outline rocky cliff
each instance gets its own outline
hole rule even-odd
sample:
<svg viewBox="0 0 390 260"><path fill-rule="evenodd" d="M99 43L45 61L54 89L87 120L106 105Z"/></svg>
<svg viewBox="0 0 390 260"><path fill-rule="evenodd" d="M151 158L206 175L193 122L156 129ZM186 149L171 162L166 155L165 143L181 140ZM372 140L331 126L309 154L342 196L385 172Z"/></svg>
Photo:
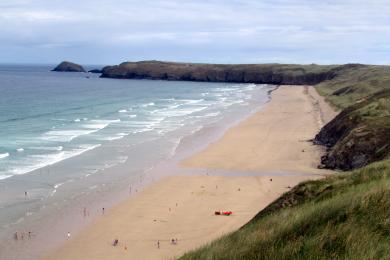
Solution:
<svg viewBox="0 0 390 260"><path fill-rule="evenodd" d="M315 143L327 146L328 150L327 154L323 156L321 162L325 168L348 170L361 167L375 161L381 160L390 156L390 90L385 90L371 96L368 98L345 109L334 119L321 129L315 138Z"/></svg>
<svg viewBox="0 0 390 260"><path fill-rule="evenodd" d="M108 66L103 68L101 77L111 78L134 79L150 79L173 80L198 81L209 82L224 82L247 83L280 84L316 84L325 80L333 78L336 74L333 70L336 66L304 65L263 64L244 64L236 65L183 63L152 61L143 61L139 62L125 62L119 65L113 66Z"/></svg>
<svg viewBox="0 0 390 260"><path fill-rule="evenodd" d="M74 63L66 61L64 61L62 62L51 71L64 72L86 72L84 68L81 65Z"/></svg>

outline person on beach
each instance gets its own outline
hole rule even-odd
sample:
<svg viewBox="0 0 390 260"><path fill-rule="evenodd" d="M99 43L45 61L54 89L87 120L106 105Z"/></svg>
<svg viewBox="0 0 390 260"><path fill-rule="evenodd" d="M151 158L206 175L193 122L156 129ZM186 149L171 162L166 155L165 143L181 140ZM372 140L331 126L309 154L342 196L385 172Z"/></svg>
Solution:
<svg viewBox="0 0 390 260"><path fill-rule="evenodd" d="M102 210L102 214L103 216L105 212L105 208L103 206Z"/></svg>
<svg viewBox="0 0 390 260"><path fill-rule="evenodd" d="M119 240L117 239L115 239L112 245L115 246L117 246L119 242Z"/></svg>
<svg viewBox="0 0 390 260"><path fill-rule="evenodd" d="M67 234L67 237L69 240L71 235L69 231Z"/></svg>
<svg viewBox="0 0 390 260"><path fill-rule="evenodd" d="M27 191L25 191L25 198L27 198Z"/></svg>
<svg viewBox="0 0 390 260"><path fill-rule="evenodd" d="M87 211L86 207L84 207L83 211L84 219L87 215Z"/></svg>
<svg viewBox="0 0 390 260"><path fill-rule="evenodd" d="M157 248L160 249L160 241L158 239L157 244Z"/></svg>
<svg viewBox="0 0 390 260"><path fill-rule="evenodd" d="M14 238L17 242L18 238L18 234L17 230L14 234Z"/></svg>

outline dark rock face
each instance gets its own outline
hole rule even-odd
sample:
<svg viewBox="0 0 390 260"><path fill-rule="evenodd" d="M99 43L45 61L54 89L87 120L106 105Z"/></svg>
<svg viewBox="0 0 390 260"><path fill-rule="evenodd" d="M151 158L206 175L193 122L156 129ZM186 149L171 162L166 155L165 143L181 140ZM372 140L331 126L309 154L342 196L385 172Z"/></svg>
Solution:
<svg viewBox="0 0 390 260"><path fill-rule="evenodd" d="M376 94L364 101L356 104L345 109L335 118L322 128L315 138L315 143L327 146L328 150L327 154L321 158L321 162L325 168L347 170L358 168L366 165L372 162L380 160L390 156L390 89Z"/></svg>
<svg viewBox="0 0 390 260"><path fill-rule="evenodd" d="M337 74L333 70L336 66L302 65L264 64L248 64L234 65L212 64L183 63L150 61L143 61L141 62L127 62L114 66L108 66L103 68L101 77L111 78L132 79L149 79L172 80L215 82L255 83L264 84L295 84L299 85L310 84L316 84L325 80L331 79Z"/></svg>
<svg viewBox="0 0 390 260"><path fill-rule="evenodd" d="M55 68L51 71L64 72L86 72L85 70L81 65L66 61L63 61Z"/></svg>
<svg viewBox="0 0 390 260"><path fill-rule="evenodd" d="M96 69L91 69L93 70L89 70L88 72L93 73L102 73L102 70Z"/></svg>

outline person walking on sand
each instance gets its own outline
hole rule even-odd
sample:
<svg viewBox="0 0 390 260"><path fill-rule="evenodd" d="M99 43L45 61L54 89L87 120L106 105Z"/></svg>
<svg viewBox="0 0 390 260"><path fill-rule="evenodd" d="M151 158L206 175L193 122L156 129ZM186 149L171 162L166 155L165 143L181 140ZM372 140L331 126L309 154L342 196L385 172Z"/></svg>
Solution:
<svg viewBox="0 0 390 260"><path fill-rule="evenodd" d="M14 238L17 242L18 238L18 234L17 230L14 234Z"/></svg>
<svg viewBox="0 0 390 260"><path fill-rule="evenodd" d="M157 244L157 248L160 249L160 241L158 239Z"/></svg>
<svg viewBox="0 0 390 260"><path fill-rule="evenodd" d="M103 216L105 212L105 208L103 206L102 210L102 214Z"/></svg>
<svg viewBox="0 0 390 260"><path fill-rule="evenodd" d="M69 240L71 235L69 231L67 234L67 237Z"/></svg>

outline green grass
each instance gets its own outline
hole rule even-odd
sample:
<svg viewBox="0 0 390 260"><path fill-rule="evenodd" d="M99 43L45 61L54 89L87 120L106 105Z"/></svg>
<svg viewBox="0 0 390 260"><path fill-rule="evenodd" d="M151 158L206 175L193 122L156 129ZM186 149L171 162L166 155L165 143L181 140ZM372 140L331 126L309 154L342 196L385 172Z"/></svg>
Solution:
<svg viewBox="0 0 390 260"><path fill-rule="evenodd" d="M346 65L338 68L337 76L331 80L324 81L316 85L316 89L332 104L336 107L342 109L356 103L357 101L362 100L373 94L383 90L390 89L390 66L366 65Z"/></svg>
<svg viewBox="0 0 390 260"><path fill-rule="evenodd" d="M348 173L339 174L320 180L302 183L282 196L239 230L223 237L195 251L186 254L180 259L390 259L390 160L385 160Z"/></svg>

